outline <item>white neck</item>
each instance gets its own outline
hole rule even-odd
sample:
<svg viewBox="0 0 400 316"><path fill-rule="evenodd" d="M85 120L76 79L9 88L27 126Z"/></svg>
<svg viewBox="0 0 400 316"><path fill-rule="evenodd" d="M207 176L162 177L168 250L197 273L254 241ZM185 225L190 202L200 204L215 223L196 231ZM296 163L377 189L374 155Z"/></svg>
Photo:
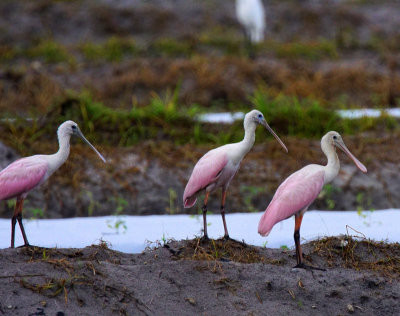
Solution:
<svg viewBox="0 0 400 316"><path fill-rule="evenodd" d="M321 147L328 160L328 164L324 167L325 171L325 175L324 182L325 184L330 182L336 177L339 172L340 166L340 162L336 152L336 149L333 144L328 143L328 141L324 141L321 143Z"/></svg>
<svg viewBox="0 0 400 316"><path fill-rule="evenodd" d="M255 140L255 131L257 126L255 122L245 122L244 126L245 132L245 134L243 139L239 144L239 148L240 148L238 152L241 157L241 159L250 151L254 144Z"/></svg>
<svg viewBox="0 0 400 316"><path fill-rule="evenodd" d="M69 134L64 134L62 133L58 135L59 146L59 150L54 154L49 156L49 175L53 173L55 171L63 164L64 164L68 157L70 152L70 139L71 135Z"/></svg>

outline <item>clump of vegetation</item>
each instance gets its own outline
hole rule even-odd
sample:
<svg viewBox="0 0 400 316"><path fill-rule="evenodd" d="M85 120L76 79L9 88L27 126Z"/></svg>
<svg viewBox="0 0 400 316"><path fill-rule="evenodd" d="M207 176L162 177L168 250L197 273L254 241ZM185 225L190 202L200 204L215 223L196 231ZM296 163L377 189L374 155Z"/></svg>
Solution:
<svg viewBox="0 0 400 316"><path fill-rule="evenodd" d="M295 135L309 137L319 137L329 130L341 130L339 123L341 120L338 114L332 110L325 108L317 100L301 99L280 94L274 98L261 90L257 90L253 95L252 100L258 110L262 111L270 123L281 132L290 135Z"/></svg>
<svg viewBox="0 0 400 316"><path fill-rule="evenodd" d="M80 45L80 50L83 54L86 60L91 61L99 61L118 62L122 60L124 56L128 55L131 56L136 54L140 51L134 40L130 38L111 37L105 42L100 44L96 44L92 42L87 42Z"/></svg>
<svg viewBox="0 0 400 316"><path fill-rule="evenodd" d="M192 240L188 240L177 256L181 259L199 260L206 261L231 261L243 263L248 263L267 262L266 258L260 254L257 248L234 240L224 240L222 239L205 241L200 238L197 238Z"/></svg>
<svg viewBox="0 0 400 316"><path fill-rule="evenodd" d="M211 48L217 49L221 51L227 55L244 55L245 53L244 46L244 42L243 38L239 37L235 34L233 34L228 30L224 28L218 27L214 27L212 30L203 32L199 37L199 42L200 46L213 47Z"/></svg>
<svg viewBox="0 0 400 316"><path fill-rule="evenodd" d="M322 105L319 101L306 98L301 99L296 97L279 94L275 97L271 97L264 89L255 90L255 92L251 98L256 108L263 112L269 122L281 133L289 135L312 138L319 138L332 129L344 134L353 134L379 128L386 130L392 130L398 127L398 123L396 119L387 115L383 115L378 118L368 117L363 117L359 119L342 119L337 112Z"/></svg>
<svg viewBox="0 0 400 316"><path fill-rule="evenodd" d="M153 54L159 54L163 56L171 57L182 56L186 56L186 57L190 56L193 50L189 42L183 40L179 41L171 38L162 38L157 40L151 45L150 50Z"/></svg>
<svg viewBox="0 0 400 316"><path fill-rule="evenodd" d="M397 243L377 242L364 238L358 238L346 235L342 237L328 237L311 242L313 248L312 253L324 258L328 262L329 266L340 266L346 268L351 268L357 270L369 270L377 272L393 278L398 277L400 272L400 245Z"/></svg>
<svg viewBox="0 0 400 316"><path fill-rule="evenodd" d="M231 124L219 124L201 123L196 119L199 113L209 110L197 105L186 107L180 105L178 101L179 89L179 84L174 91L167 91L163 96L154 93L148 105L140 106L133 104L131 110L113 109L100 102L95 100L91 93L87 91L80 92L68 91L63 96L56 99L53 106L38 120L34 120L29 125L23 118L12 121L6 121L0 122L0 129L3 133L5 142L17 149L22 154L32 154L31 150L33 143L46 138L53 140L55 128L65 120L73 120L78 122L84 134L94 142L115 146L130 146L144 140L159 141L169 141L175 144L184 144L188 143L197 144L211 143L218 145L242 140L243 134L243 122L239 120ZM290 135L318 139L329 130L335 130L343 134L352 134L372 130L395 130L398 126L398 121L394 118L384 115L378 118L362 118L357 120L343 119L334 111L324 106L317 100L297 98L280 94L274 97L265 90L259 88L250 99L256 108L263 112L270 124L279 135ZM257 138L261 141L270 136L262 129L257 129ZM244 108L243 112L247 112L250 108Z"/></svg>
<svg viewBox="0 0 400 316"><path fill-rule="evenodd" d="M52 40L41 40L37 45L30 48L26 51L26 55L30 57L38 58L42 58L47 63L52 63L67 62L71 64L75 62L74 57L68 53L65 47L58 43Z"/></svg>

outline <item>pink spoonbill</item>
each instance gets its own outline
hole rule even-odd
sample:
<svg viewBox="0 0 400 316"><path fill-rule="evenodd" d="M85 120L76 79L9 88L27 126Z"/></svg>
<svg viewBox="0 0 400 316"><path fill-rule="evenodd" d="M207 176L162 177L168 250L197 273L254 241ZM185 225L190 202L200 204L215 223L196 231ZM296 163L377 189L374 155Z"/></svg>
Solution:
<svg viewBox="0 0 400 316"><path fill-rule="evenodd" d="M99 156L105 163L106 161L104 158L95 148L83 135L76 123L72 121L66 121L59 126L57 133L59 145L59 149L56 154L48 155L38 155L22 158L12 163L0 172L0 200L4 200L16 198L16 205L12 219L11 248L14 248L15 232L15 226L18 221L24 241L24 246L29 246L22 222L22 211L24 199L30 191L44 182L67 160L70 150L70 137L74 135L78 136L88 144Z"/></svg>
<svg viewBox="0 0 400 316"><path fill-rule="evenodd" d="M227 189L232 179L237 172L244 157L251 149L255 141L255 132L257 125L263 125L278 141L287 152L287 148L267 123L262 113L257 110L253 110L245 115L244 124L245 135L243 140L237 143L225 145L209 151L199 160L195 166L185 189L183 197L183 203L185 208L191 208L196 202L197 196L201 191L205 190L205 195L203 209L204 239L208 239L206 218L208 197L210 193L216 190L220 187L222 188L221 212L225 233L224 238L228 240L229 236L225 220L225 201Z"/></svg>
<svg viewBox="0 0 400 316"><path fill-rule="evenodd" d="M321 140L321 146L322 150L327 157L328 161L326 166L314 164L308 165L289 176L278 188L272 200L259 221L258 232L263 236L267 236L270 232L275 224L294 215L295 215L295 224L294 237L296 249L297 264L294 268L319 269L318 268L306 265L303 261L303 256L300 244L300 228L303 216L309 206L317 197L325 184L330 183L338 174L340 167L339 159L336 152L336 148L340 149L350 157L358 168L366 174L367 169L347 148L344 143L340 134L334 131L329 131Z"/></svg>

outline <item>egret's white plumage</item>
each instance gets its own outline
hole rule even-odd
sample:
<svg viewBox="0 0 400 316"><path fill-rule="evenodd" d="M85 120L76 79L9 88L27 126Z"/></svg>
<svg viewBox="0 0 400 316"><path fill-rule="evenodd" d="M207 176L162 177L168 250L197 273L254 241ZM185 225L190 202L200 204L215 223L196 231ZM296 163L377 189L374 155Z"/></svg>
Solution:
<svg viewBox="0 0 400 316"><path fill-rule="evenodd" d="M263 4L261 0L236 0L236 15L238 20L242 25L245 29L246 35L252 43L259 43L264 40L265 22L265 13Z"/></svg>

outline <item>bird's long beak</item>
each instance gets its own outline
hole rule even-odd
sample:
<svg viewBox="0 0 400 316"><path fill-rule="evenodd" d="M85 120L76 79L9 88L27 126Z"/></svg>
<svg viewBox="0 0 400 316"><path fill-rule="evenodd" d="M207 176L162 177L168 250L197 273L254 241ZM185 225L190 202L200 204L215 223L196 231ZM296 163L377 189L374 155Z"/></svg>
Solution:
<svg viewBox="0 0 400 316"><path fill-rule="evenodd" d="M86 139L80 130L81 129L76 129L75 134L78 136L90 146L97 154L104 163L106 163L106 160L92 144Z"/></svg>
<svg viewBox="0 0 400 316"><path fill-rule="evenodd" d="M262 120L261 124L272 134L284 149L287 153L288 151L288 150L284 143L281 140L272 129L265 120Z"/></svg>
<svg viewBox="0 0 400 316"><path fill-rule="evenodd" d="M362 172L367 173L367 169L353 154L349 151L341 139L340 141L336 141L335 144L346 154L352 159L355 164Z"/></svg>

